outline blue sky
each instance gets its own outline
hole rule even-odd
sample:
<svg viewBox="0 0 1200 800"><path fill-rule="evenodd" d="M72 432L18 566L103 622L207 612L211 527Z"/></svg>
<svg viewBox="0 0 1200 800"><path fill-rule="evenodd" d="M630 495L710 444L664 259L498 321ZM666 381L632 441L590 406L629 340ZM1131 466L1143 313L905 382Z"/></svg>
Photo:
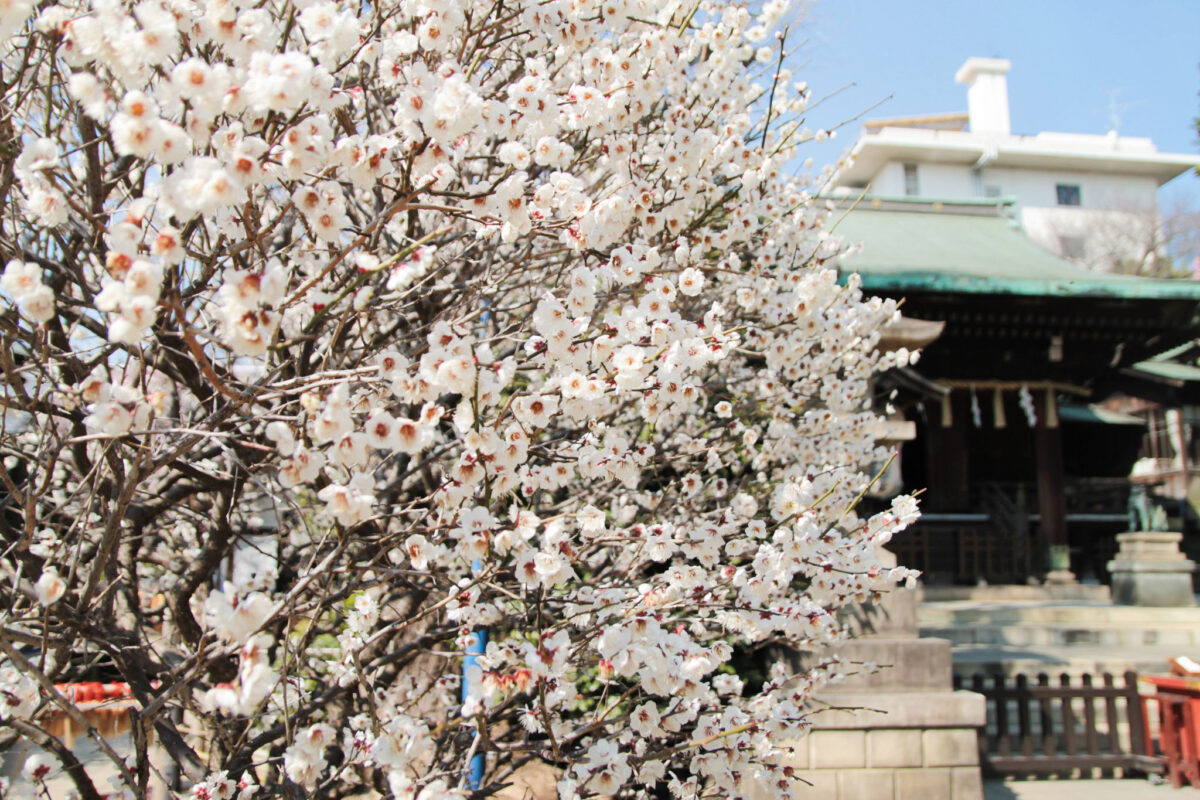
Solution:
<svg viewBox="0 0 1200 800"><path fill-rule="evenodd" d="M1115 108L1121 135L1150 137L1161 152L1200 153L1193 121L1200 113L1200 0L1040 0L958 0L814 0L788 40L807 40L791 59L798 80L808 80L816 98L844 89L809 113L812 128L836 124L893 95L866 118L966 110L966 87L953 81L954 73L968 56L1003 57L1013 62L1008 78L1011 120L1014 133L1053 131L1102 134L1111 128ZM858 137L858 122L843 127L835 141L805 149L820 164L833 160ZM1180 194L1200 205L1200 178L1184 175L1159 193L1163 203Z"/></svg>

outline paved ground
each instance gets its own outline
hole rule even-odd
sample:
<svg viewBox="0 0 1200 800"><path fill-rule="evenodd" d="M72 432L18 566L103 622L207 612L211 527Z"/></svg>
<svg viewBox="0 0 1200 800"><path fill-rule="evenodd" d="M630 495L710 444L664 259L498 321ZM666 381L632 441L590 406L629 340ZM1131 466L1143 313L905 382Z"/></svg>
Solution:
<svg viewBox="0 0 1200 800"><path fill-rule="evenodd" d="M970 674L978 665L1009 664L1008 674L1024 673L1034 675L1044 671L1053 675L1063 671L1120 674L1127 670L1149 673L1165 673L1168 659L1181 655L1200 656L1193 648L1167 645L1150 645L1135 647L1074 646L1070 647L1048 645L1026 646L986 645L959 645L951 649L956 672Z"/></svg>
<svg viewBox="0 0 1200 800"><path fill-rule="evenodd" d="M1132 669L1141 672L1163 672L1168 658L1183 655L1200 656L1200 639L1194 634L1200 627L1200 607L1158 609L1118 606L1105 603L1048 601L1038 602L959 601L925 602L917 609L918 622L926 635L935 637L955 628L985 633L979 640L973 635L958 636L951 652L958 672L970 672L979 667L989 672L998 664L1007 664L1007 673L1108 672L1116 674ZM1029 644L968 644L972 641L996 641L991 635L1014 636L1005 641L1025 641Z"/></svg>
<svg viewBox="0 0 1200 800"><path fill-rule="evenodd" d="M1155 784L1146 779L1131 778L1125 779L1076 780L984 781L985 800L1165 800L1172 798L1186 800L1196 797L1197 790L1186 787L1177 791L1166 783Z"/></svg>

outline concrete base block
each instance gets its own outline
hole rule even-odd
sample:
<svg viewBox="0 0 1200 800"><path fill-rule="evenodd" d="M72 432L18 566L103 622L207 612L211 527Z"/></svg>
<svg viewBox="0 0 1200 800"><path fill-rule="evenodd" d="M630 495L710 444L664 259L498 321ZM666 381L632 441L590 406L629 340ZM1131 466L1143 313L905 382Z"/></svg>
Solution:
<svg viewBox="0 0 1200 800"><path fill-rule="evenodd" d="M948 768L915 768L824 770L796 771L795 775L809 784L801 788L800 796L817 800L983 800L982 782L979 767L952 767Z"/></svg>
<svg viewBox="0 0 1200 800"><path fill-rule="evenodd" d="M953 767L951 771L951 797L960 800L964 798L981 798L983 793L981 770L977 767Z"/></svg>
<svg viewBox="0 0 1200 800"><path fill-rule="evenodd" d="M814 716L814 730L800 739L790 743L794 754L781 762L813 786L804 795L825 800L982 800L982 784L979 770L977 728L984 723L985 710L982 696L970 692L927 691L887 693L824 692L818 700L844 710L822 712Z"/></svg>
<svg viewBox="0 0 1200 800"><path fill-rule="evenodd" d="M1159 607L1187 607L1196 605L1192 582L1195 564L1184 556L1178 547L1183 535L1176 532L1154 532L1129 532L1117 535L1120 550L1108 565L1112 578L1113 600L1116 604Z"/></svg>
<svg viewBox="0 0 1200 800"><path fill-rule="evenodd" d="M867 763L870 768L896 768L920 764L923 760L923 739L921 730L905 730L886 729L867 731Z"/></svg>
<svg viewBox="0 0 1200 800"><path fill-rule="evenodd" d="M838 772L833 770L799 772L795 774L806 782L808 786L802 787L802 796L816 800L837 800L839 792L838 779Z"/></svg>
<svg viewBox="0 0 1200 800"><path fill-rule="evenodd" d="M1112 573L1112 589L1114 604L1156 607L1187 607L1196 605L1192 582L1191 571L1185 574L1145 572L1126 572L1115 570L1110 566Z"/></svg>
<svg viewBox="0 0 1200 800"><path fill-rule="evenodd" d="M862 730L814 730L810 736L810 755L812 767L816 769L828 769L861 768L866 766L866 732Z"/></svg>
<svg viewBox="0 0 1200 800"><path fill-rule="evenodd" d="M952 771L948 768L941 769L897 770L895 778L895 800L930 800L934 798L952 798Z"/></svg>
<svg viewBox="0 0 1200 800"><path fill-rule="evenodd" d="M978 738L977 731L973 729L937 729L923 731L923 747L924 767L953 767L978 763Z"/></svg>
<svg viewBox="0 0 1200 800"><path fill-rule="evenodd" d="M838 800L894 800L896 796L894 787L895 779L892 770L867 770L841 771L838 777Z"/></svg>
<svg viewBox="0 0 1200 800"><path fill-rule="evenodd" d="M863 669L847 675L838 685L838 691L852 691L877 689L882 685L889 691L945 691L952 683L951 643L947 641L934 638L872 638L851 640L832 647L821 656L834 652L845 662L850 664L870 662L879 666L878 672ZM807 657L800 662L805 663L815 657Z"/></svg>
<svg viewBox="0 0 1200 800"><path fill-rule="evenodd" d="M853 730L895 728L966 728L975 729L984 725L986 720L985 700L982 695L967 691L898 692L885 694L878 692L837 692L825 691L817 695L818 707L827 705L829 709L820 711L813 719L815 728L826 730Z"/></svg>
<svg viewBox="0 0 1200 800"><path fill-rule="evenodd" d="M799 673L815 659L833 653L851 668L843 680L813 697L810 733L795 742L779 743L791 749L791 754L779 762L812 785L804 796L835 800L982 800L982 784L979 778L977 731L986 722L984 696L964 691L953 691L949 641L917 638L915 592L899 590L889 594L879 602L847 610L840 619L855 638L820 653L796 653ZM867 662L885 667L872 675L853 667ZM883 550L881 559L895 564L893 556Z"/></svg>

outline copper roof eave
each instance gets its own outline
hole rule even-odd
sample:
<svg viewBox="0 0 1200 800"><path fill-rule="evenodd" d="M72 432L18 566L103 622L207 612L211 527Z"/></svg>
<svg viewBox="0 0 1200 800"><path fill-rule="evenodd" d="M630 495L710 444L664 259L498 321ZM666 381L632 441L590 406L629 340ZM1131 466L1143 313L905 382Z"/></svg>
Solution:
<svg viewBox="0 0 1200 800"><path fill-rule="evenodd" d="M902 388L916 396L935 399L940 401L950 394L950 388L937 381L924 377L911 368L907 367L898 367L887 371L878 376L882 382L890 383L898 388Z"/></svg>
<svg viewBox="0 0 1200 800"><path fill-rule="evenodd" d="M951 293L1009 295L1040 297L1084 297L1120 300L1180 300L1200 303L1194 282L1176 281L1174 286L1165 280L1155 282L1147 281L1143 283L1107 280L1101 277L1093 280L1050 280L1034 278L1013 278L958 275L934 272L930 269L886 274L873 274L863 271L861 284L864 289L879 291L922 291L934 293ZM851 268L844 272L856 271Z"/></svg>
<svg viewBox="0 0 1200 800"><path fill-rule="evenodd" d="M912 349L917 349L927 346L938 338L944 330L946 322L942 321L921 320L904 316L886 325L881 332L881 339L877 349L886 352L893 351L901 347Z"/></svg>

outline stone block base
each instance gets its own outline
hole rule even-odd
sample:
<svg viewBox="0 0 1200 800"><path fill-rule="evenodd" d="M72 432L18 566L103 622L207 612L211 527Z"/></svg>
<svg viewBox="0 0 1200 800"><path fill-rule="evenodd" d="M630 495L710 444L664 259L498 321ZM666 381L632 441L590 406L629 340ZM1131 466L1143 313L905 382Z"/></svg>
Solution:
<svg viewBox="0 0 1200 800"><path fill-rule="evenodd" d="M801 789L801 796L824 800L977 800L983 796L979 768L964 767L923 770L851 770L799 773L810 785Z"/></svg>
<svg viewBox="0 0 1200 800"><path fill-rule="evenodd" d="M983 725L985 714L983 697L968 691L877 693L842 692L821 694L820 701L840 710L821 712L814 716L814 730L792 743L793 755L784 762L794 768L796 776L811 784L805 795L824 800L983 800L978 755L977 727Z"/></svg>
<svg viewBox="0 0 1200 800"><path fill-rule="evenodd" d="M1112 578L1112 593L1114 604L1159 607L1188 607L1197 605L1191 582L1195 564L1184 556L1178 547L1183 535L1176 532L1127 532L1117 536L1120 551L1108 565Z"/></svg>
<svg viewBox="0 0 1200 800"><path fill-rule="evenodd" d="M1051 587L1064 586L1072 586L1078 584L1078 580L1074 573L1066 569L1057 569L1049 571L1045 578L1045 584Z"/></svg>
<svg viewBox="0 0 1200 800"><path fill-rule="evenodd" d="M810 743L799 742L800 751L809 759L810 768L802 769L796 764L795 776L807 782L809 787L801 789L801 796L822 800L982 800L982 785L974 729L947 729L925 732L888 729L867 732L867 738L857 743L862 749L835 756L829 755L833 748L848 744L844 735L830 740L817 730L805 737ZM939 763L964 760L967 764ZM843 766L831 766L835 762L843 762ZM845 734L850 732L837 731L828 733Z"/></svg>
<svg viewBox="0 0 1200 800"><path fill-rule="evenodd" d="M1191 573L1140 571L1124 571L1112 570L1112 592L1114 604L1153 607L1190 607L1196 605Z"/></svg>
<svg viewBox="0 0 1200 800"><path fill-rule="evenodd" d="M951 686L953 673L950 642L934 638L889 638L873 637L842 642L815 655L802 655L798 661L800 670L833 652L850 666L848 675L838 684L838 693L878 691L882 687L886 692L929 691L945 691ZM875 663L880 669L876 672L854 667L854 664Z"/></svg>

